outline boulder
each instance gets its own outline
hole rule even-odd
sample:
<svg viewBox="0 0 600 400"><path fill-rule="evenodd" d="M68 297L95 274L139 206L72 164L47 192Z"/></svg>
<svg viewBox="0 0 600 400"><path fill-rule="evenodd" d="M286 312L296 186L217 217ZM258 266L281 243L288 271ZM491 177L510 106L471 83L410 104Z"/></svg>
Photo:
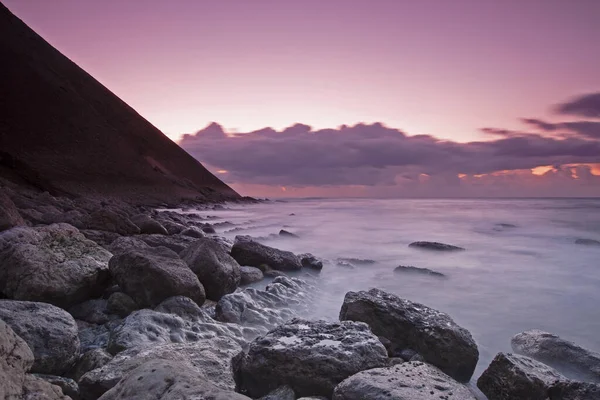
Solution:
<svg viewBox="0 0 600 400"><path fill-rule="evenodd" d="M16 226L26 225L24 221L15 205L8 195L2 191L2 188L0 188L0 231L6 230Z"/></svg>
<svg viewBox="0 0 600 400"><path fill-rule="evenodd" d="M44 303L4 300L0 300L0 318L14 330L28 345L33 352L35 359L31 372L55 375L61 375L70 369L79 356L80 347L77 324L70 314L56 306Z"/></svg>
<svg viewBox="0 0 600 400"><path fill-rule="evenodd" d="M27 400L71 400L71 398L64 395L60 387L52 384L43 379L31 374L27 374L24 381L22 399Z"/></svg>
<svg viewBox="0 0 600 400"><path fill-rule="evenodd" d="M390 341L395 352L409 348L419 353L425 361L437 367L450 376L462 382L468 381L472 375L478 360L479 354L477 346L470 333L458 325L446 314L418 303L403 299L378 289L371 289L370 291L348 292L345 297L340 314L340 320L362 321L368 324L376 335L385 337Z"/></svg>
<svg viewBox="0 0 600 400"><path fill-rule="evenodd" d="M159 221L164 227L167 231L169 235L173 235L180 234L187 228L184 225L167 219L160 219Z"/></svg>
<svg viewBox="0 0 600 400"><path fill-rule="evenodd" d="M591 351L581 347L556 335L539 330L530 330L518 334L513 337L511 341L512 348L515 353L525 355L550 366L554 368L567 377L574 379L600 383L600 354Z"/></svg>
<svg viewBox="0 0 600 400"><path fill-rule="evenodd" d="M197 239L188 236L178 235L172 235L168 236L157 234L145 234L136 236L136 238L141 240L151 247L165 247L170 249L176 253L180 253L182 251L186 248Z"/></svg>
<svg viewBox="0 0 600 400"><path fill-rule="evenodd" d="M240 283L242 285L247 285L256 282L260 281L265 278L263 272L259 269L255 267L245 266L241 266L240 269L241 276Z"/></svg>
<svg viewBox="0 0 600 400"><path fill-rule="evenodd" d="M109 252L94 242L87 239L75 228L66 224L53 224L53 225L35 228L19 227L0 233L0 292L9 298L17 300L38 301L47 302L62 307L68 307L100 295L109 283L108 262L111 256Z"/></svg>
<svg viewBox="0 0 600 400"><path fill-rule="evenodd" d="M140 239L136 237L126 236L120 236L114 240L111 244L107 246L109 250L113 255L117 255L130 250L138 250L150 248L150 246Z"/></svg>
<svg viewBox="0 0 600 400"><path fill-rule="evenodd" d="M477 385L482 392L491 400L521 399L522 400L547 400L549 388L564 378L558 372L546 365L524 356L507 353L498 353L491 363L477 381Z"/></svg>
<svg viewBox="0 0 600 400"><path fill-rule="evenodd" d="M302 267L320 271L323 267L323 262L319 259L313 255L309 253L304 253L306 254L302 254L298 255L301 261Z"/></svg>
<svg viewBox="0 0 600 400"><path fill-rule="evenodd" d="M197 366L180 360L152 360L141 365L130 372L112 389L104 394L99 400L144 400L148 399L167 400L191 399L196 400L252 400L247 397L231 390L221 388L199 374Z"/></svg>
<svg viewBox="0 0 600 400"><path fill-rule="evenodd" d="M236 241L231 250L231 255L240 265L244 265L258 267L263 264L268 265L272 269L284 271L293 271L302 269L302 265L298 257L291 252L277 249L263 245L247 237L237 236Z"/></svg>
<svg viewBox="0 0 600 400"><path fill-rule="evenodd" d="M124 293L120 292L113 292L109 297L107 301L107 311L110 313L115 314L122 318L126 317L134 311L138 309L138 307L134 300L128 295Z"/></svg>
<svg viewBox="0 0 600 400"><path fill-rule="evenodd" d="M346 379L336 386L333 396L333 400L355 400L359 399L378 400L437 400L441 399L464 400L476 400L475 396L471 393L467 387L459 383L433 366L420 362L409 362L385 368L376 368L360 372Z"/></svg>
<svg viewBox="0 0 600 400"><path fill-rule="evenodd" d="M239 285L241 277L239 264L227 253L219 243L207 238L202 238L197 240L180 253L181 258L186 262L190 269L194 272L205 289L207 298L217 301L224 295L234 292Z"/></svg>
<svg viewBox="0 0 600 400"><path fill-rule="evenodd" d="M202 229L203 232L209 234L215 234L216 232L214 228L214 227L209 224L204 224L201 229Z"/></svg>
<svg viewBox="0 0 600 400"><path fill-rule="evenodd" d="M149 216L145 214L137 214L131 218L132 222L139 227L140 233L145 234L153 234L168 235L167 229L159 222L153 219Z"/></svg>
<svg viewBox="0 0 600 400"><path fill-rule="evenodd" d="M79 330L80 348L81 353L84 353L92 349L100 348L104 349L107 347L111 330L120 324L122 320L112 320L105 324L101 325L89 324L82 321L78 321Z"/></svg>
<svg viewBox="0 0 600 400"><path fill-rule="evenodd" d="M140 233L140 228L131 221L126 213L118 209L102 208L90 213L80 224L86 229L113 232L122 235L131 235Z"/></svg>
<svg viewBox="0 0 600 400"><path fill-rule="evenodd" d="M436 251L442 251L446 252L457 251L462 251L466 249L453 245L438 242L420 241L409 243L409 247L419 248L422 249Z"/></svg>
<svg viewBox="0 0 600 400"><path fill-rule="evenodd" d="M406 266L400 265L394 269L395 274L396 273L403 273L412 274L429 275L439 277L444 277L446 276L442 273L426 268L410 266Z"/></svg>
<svg viewBox="0 0 600 400"><path fill-rule="evenodd" d="M306 396L317 395L330 397L336 385L348 377L363 370L385 366L387 362L387 354L384 347L364 323L347 321L341 322L310 321L298 319L293 319L251 342L246 353L236 360L236 382L241 391L252 397L261 397L282 386L290 386L298 396Z"/></svg>
<svg viewBox="0 0 600 400"><path fill-rule="evenodd" d="M180 233L181 235L199 239L200 238L204 238L205 236L204 232L199 228L192 226L185 229Z"/></svg>
<svg viewBox="0 0 600 400"><path fill-rule="evenodd" d="M103 247L108 249L111 243L112 243L117 239L123 237L116 233L103 231L83 229L79 231L88 239L94 242Z"/></svg>
<svg viewBox="0 0 600 400"><path fill-rule="evenodd" d="M27 343L16 334L11 327L0 319L0 399L20 399L23 389L23 385L26 373L33 364L34 360L33 354Z"/></svg>
<svg viewBox="0 0 600 400"><path fill-rule="evenodd" d="M107 308L108 301L104 299L92 299L76 305L69 308L68 311L73 317L73 318L95 324L104 324L111 320L117 319L118 315L111 315Z"/></svg>
<svg viewBox="0 0 600 400"><path fill-rule="evenodd" d="M283 229L282 228L279 232L279 236L283 237L292 238L299 238L299 236L293 233Z"/></svg>
<svg viewBox="0 0 600 400"><path fill-rule="evenodd" d="M85 374L90 371L101 367L107 364L113 357L108 353L104 350L100 348L96 348L88 351L82 355L71 372L70 376L71 375L75 381L79 381L81 377Z"/></svg>
<svg viewBox="0 0 600 400"><path fill-rule="evenodd" d="M68 396L74 400L79 400L80 396L78 384L72 379L53 375L39 374L32 374L37 378L39 378L47 382L52 385L59 387L64 395Z"/></svg>
<svg viewBox="0 0 600 400"><path fill-rule="evenodd" d="M257 400L295 400L296 398L294 390L288 386L283 386L278 388L266 395Z"/></svg>
<svg viewBox="0 0 600 400"><path fill-rule="evenodd" d="M562 381L557 383L550 388L548 393L549 397L549 400L596 400L600 399L600 385L594 383L574 381Z"/></svg>
<svg viewBox="0 0 600 400"><path fill-rule="evenodd" d="M142 307L152 307L157 305L162 301L171 296L182 295L190 298L201 305L205 299L204 289L197 277L177 254L167 248L160 247L147 249L131 250L116 255L110 259L109 268L115 280L123 291L134 299L137 304Z"/></svg>

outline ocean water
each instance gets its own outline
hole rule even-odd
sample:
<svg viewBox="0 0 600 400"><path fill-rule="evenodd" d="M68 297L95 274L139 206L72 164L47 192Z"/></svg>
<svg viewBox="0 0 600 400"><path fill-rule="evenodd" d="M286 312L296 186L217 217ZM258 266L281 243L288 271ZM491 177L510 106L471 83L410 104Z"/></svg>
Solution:
<svg viewBox="0 0 600 400"><path fill-rule="evenodd" d="M238 234L265 237L285 229L298 235L299 239L277 237L263 240L264 244L298 253L309 252L331 261L314 280L317 289L317 302L310 317L336 319L346 292L376 287L448 313L456 322L471 332L479 347L480 359L473 380L477 379L498 351L511 351L510 340L515 333L534 328L552 332L592 350L600 352L600 247L575 244L577 238L600 240L600 199L398 199L388 200L344 199L280 200L245 206L234 205L224 210L202 211L203 215L211 215L214 223L229 221L232 225L218 225L218 233L232 239ZM467 248L465 252L441 253L411 248L407 245L416 240L438 241ZM424 267L446 274L447 278L394 272L397 265ZM369 259L376 262L351 268L336 265L338 257Z"/></svg>

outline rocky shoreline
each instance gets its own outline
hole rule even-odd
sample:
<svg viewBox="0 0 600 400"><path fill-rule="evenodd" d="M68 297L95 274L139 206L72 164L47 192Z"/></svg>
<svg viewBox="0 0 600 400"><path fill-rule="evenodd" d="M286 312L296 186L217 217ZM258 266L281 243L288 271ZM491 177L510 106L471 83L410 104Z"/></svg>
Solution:
<svg viewBox="0 0 600 400"><path fill-rule="evenodd" d="M346 293L337 321L307 320L316 289L312 283L325 263L313 254L296 254L267 246L248 236L237 236L233 242L218 235L220 227L212 225L210 219L195 213L182 213L106 200L60 197L3 186L0 190L0 399L263 399L277 400L314 399L355 400L436 399L476 399L478 395L468 385L479 359L479 348L468 330L456 324L448 314L377 289ZM532 329L512 337L513 353L499 353L476 382L488 399L600 399L600 355L548 333ZM411 246L432 251L465 251L455 246L432 242L416 242ZM396 272L441 275L428 269L400 266ZM341 266L367 264L370 260L337 259ZM264 290L246 286L269 278ZM191 205L207 212L222 205Z"/></svg>

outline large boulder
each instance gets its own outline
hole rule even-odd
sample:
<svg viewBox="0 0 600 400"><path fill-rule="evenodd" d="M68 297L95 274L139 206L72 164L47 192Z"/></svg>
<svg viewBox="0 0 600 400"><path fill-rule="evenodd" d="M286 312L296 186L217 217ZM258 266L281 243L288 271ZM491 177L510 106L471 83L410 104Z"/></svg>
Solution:
<svg viewBox="0 0 600 400"><path fill-rule="evenodd" d="M23 389L23 384L25 380L25 374L33 364L34 360L33 354L27 343L16 334L11 327L0 319L0 399L20 399Z"/></svg>
<svg viewBox="0 0 600 400"><path fill-rule="evenodd" d="M155 234L168 235L167 229L159 222L153 219L149 216L145 214L137 214L131 218L132 222L139 227L140 233L145 234Z"/></svg>
<svg viewBox="0 0 600 400"><path fill-rule="evenodd" d="M418 303L403 299L378 289L371 289L370 291L348 292L345 297L340 314L340 320L362 321L368 324L376 335L384 337L390 341L392 353L399 353L405 349L411 349L419 353L425 361L437 367L450 376L462 382L468 381L472 375L478 360L479 354L477 346L469 332L455 323L449 315Z"/></svg>
<svg viewBox="0 0 600 400"><path fill-rule="evenodd" d="M109 283L108 262L112 254L94 242L87 239L75 228L66 224L53 224L53 225L35 228L19 227L0 233L0 292L9 298L17 300L38 301L46 302L62 307L68 307L101 294Z"/></svg>
<svg viewBox="0 0 600 400"><path fill-rule="evenodd" d="M136 236L136 238L141 240L151 247L165 247L170 249L176 253L180 253L182 251L186 248L197 239L179 234L167 236L159 234L145 234Z"/></svg>
<svg viewBox="0 0 600 400"><path fill-rule="evenodd" d="M130 250L138 250L150 248L150 246L140 239L136 237L126 236L120 236L110 243L107 247L112 254L117 255Z"/></svg>
<svg viewBox="0 0 600 400"><path fill-rule="evenodd" d="M0 319L10 326L28 345L33 352L35 359L31 372L55 375L61 375L71 368L79 356L80 346L77 324L70 314L56 306L44 303L4 300L0 300Z"/></svg>
<svg viewBox="0 0 600 400"><path fill-rule="evenodd" d="M246 266L241 266L240 269L241 276L240 283L242 285L247 285L256 282L260 281L264 279L264 275L262 271L256 267Z"/></svg>
<svg viewBox="0 0 600 400"><path fill-rule="evenodd" d="M487 396L489 400L504 400L511 399L534 400L546 400L548 397L548 389L559 381L565 379L557 371L546 365L524 356L507 353L498 353L489 366L479 378L477 382L477 387Z"/></svg>
<svg viewBox="0 0 600 400"><path fill-rule="evenodd" d="M476 399L466 386L459 383L433 366L420 362L409 362L386 368L376 368L360 372L342 381L335 389L332 400L355 400L359 399L378 400L437 400L441 399L464 400L472 400Z"/></svg>
<svg viewBox="0 0 600 400"><path fill-rule="evenodd" d="M79 382L81 392L84 399L94 399L111 389L124 377L130 372L141 365L152 360L164 360L184 362L189 363L193 368L193 372L198 376L208 380L219 387L226 390L232 390L236 387L233 379L231 361L233 357L241 351L241 346L231 339L224 337L213 337L213 338L195 342L166 344L147 347L130 349L117 355L105 365L89 372L82 376Z"/></svg>
<svg viewBox="0 0 600 400"><path fill-rule="evenodd" d="M165 247L154 248L124 251L110 259L109 268L115 280L123 291L134 299L137 304L142 307L154 307L167 298L172 296L181 295L191 298L200 305L205 301L205 290L197 277L177 254Z"/></svg>
<svg viewBox="0 0 600 400"><path fill-rule="evenodd" d="M148 399L167 400L191 399L196 400L252 400L247 397L232 390L224 389L216 385L198 373L198 367L181 360L153 360L139 366L127 375L112 389L103 395L99 400L144 400Z"/></svg>
<svg viewBox="0 0 600 400"><path fill-rule="evenodd" d="M25 221L24 221L15 205L8 195L2 191L0 187L0 231L6 230L16 226L25 225Z"/></svg>
<svg viewBox="0 0 600 400"><path fill-rule="evenodd" d="M231 250L231 256L241 265L258 267L264 264L275 270L286 271L291 271L300 270L302 266L300 259L292 252L276 249L259 243L245 236L237 236L236 241Z"/></svg>
<svg viewBox="0 0 600 400"><path fill-rule="evenodd" d="M195 273L205 289L207 298L217 301L226 294L234 292L240 283L241 276L239 264L229 255L219 243L207 238L200 238L180 253L181 258L186 262L191 270Z"/></svg>
<svg viewBox="0 0 600 400"><path fill-rule="evenodd" d="M288 385L300 396L320 395L330 397L336 385L348 377L363 370L385 366L387 362L387 353L383 345L364 323L347 321L341 322L310 321L299 319L293 319L251 342L246 353L236 361L236 382L241 391L252 397L260 397L281 386Z"/></svg>
<svg viewBox="0 0 600 400"><path fill-rule="evenodd" d="M513 337L511 341L512 348L515 353L525 355L530 357L555 368L562 374L570 378L600 383L600 354L591 351L581 347L556 335L539 330L530 330L518 334Z"/></svg>
<svg viewBox="0 0 600 400"><path fill-rule="evenodd" d="M600 385L594 383L574 381L562 381L551 387L548 393L549 395L549 400L596 400L600 399Z"/></svg>

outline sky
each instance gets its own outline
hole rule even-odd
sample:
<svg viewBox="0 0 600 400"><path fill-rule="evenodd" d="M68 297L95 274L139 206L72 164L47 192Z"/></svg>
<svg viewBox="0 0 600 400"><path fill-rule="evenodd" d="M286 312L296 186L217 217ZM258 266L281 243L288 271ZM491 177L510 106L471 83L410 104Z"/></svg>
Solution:
<svg viewBox="0 0 600 400"><path fill-rule="evenodd" d="M324 1L238 0L206 1L200 0L90 1L68 0L2 0L6 6L51 43L238 190L251 195L364 195L393 196L413 194L437 196L528 195L600 195L600 153L583 155L571 148L596 149L599 115L559 107L600 91L600 0L506 0L501 2L474 0L334 0ZM428 153L408 164L406 152L418 142L446 160L435 168L438 158ZM538 145L562 149L543 156L517 152L519 147ZM285 162L298 157L298 146L307 153L294 164ZM263 132L268 127L282 134L274 138ZM514 146L515 154L503 153L503 146ZM240 159L260 158L240 166ZM315 174L329 179L312 179ZM269 168L270 159L279 161Z"/></svg>

